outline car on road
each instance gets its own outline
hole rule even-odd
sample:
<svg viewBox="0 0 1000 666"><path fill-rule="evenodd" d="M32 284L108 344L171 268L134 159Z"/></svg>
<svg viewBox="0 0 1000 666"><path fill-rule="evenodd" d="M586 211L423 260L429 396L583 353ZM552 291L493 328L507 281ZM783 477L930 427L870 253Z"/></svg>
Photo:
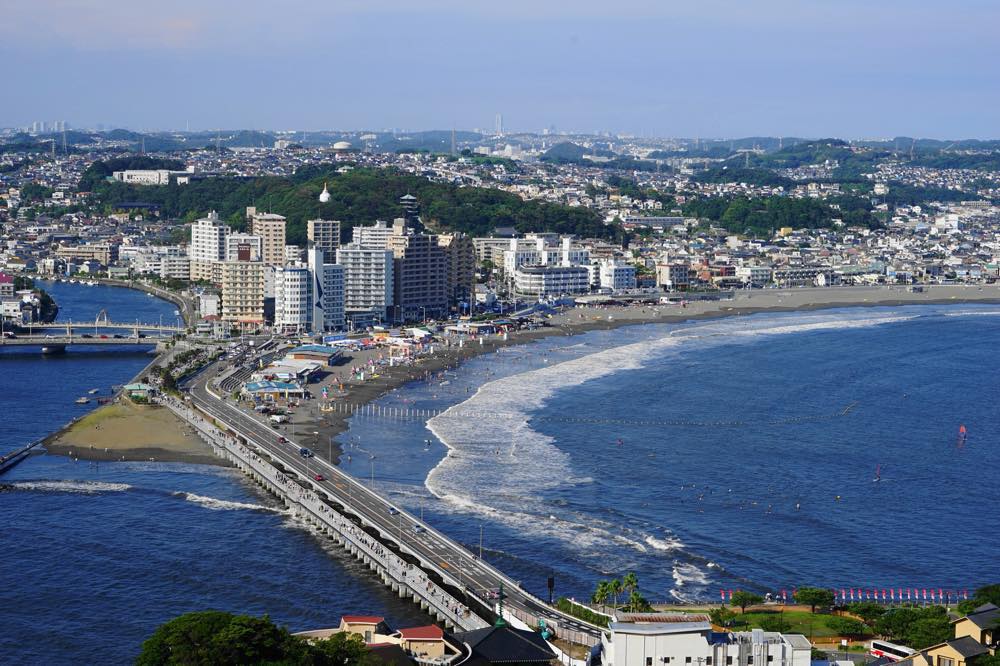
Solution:
<svg viewBox="0 0 1000 666"><path fill-rule="evenodd" d="M313 453L310 449L302 447L299 452L302 457L307 458L312 457L315 455Z"/></svg>
<svg viewBox="0 0 1000 666"><path fill-rule="evenodd" d="M279 436L277 439L278 443L281 444L287 443L289 441L283 436Z"/></svg>
<svg viewBox="0 0 1000 666"><path fill-rule="evenodd" d="M119 334L114 334L113 337L115 339L123 339L124 337L123 335Z"/></svg>
<svg viewBox="0 0 1000 666"><path fill-rule="evenodd" d="M92 339L94 336L90 334L82 334L80 337L84 339Z"/></svg>
<svg viewBox="0 0 1000 666"><path fill-rule="evenodd" d="M325 479L325 477L321 474L316 474L315 473L314 478L316 481L324 481Z"/></svg>
<svg viewBox="0 0 1000 666"><path fill-rule="evenodd" d="M388 509L388 513L391 515L398 515L399 513L398 509L395 508L390 506Z"/></svg>
<svg viewBox="0 0 1000 666"><path fill-rule="evenodd" d="M102 334L98 337L100 337L100 339L108 339L108 336L106 334Z"/></svg>
<svg viewBox="0 0 1000 666"><path fill-rule="evenodd" d="M426 529L423 527L419 525L414 525L412 529L414 533L421 534L425 533Z"/></svg>

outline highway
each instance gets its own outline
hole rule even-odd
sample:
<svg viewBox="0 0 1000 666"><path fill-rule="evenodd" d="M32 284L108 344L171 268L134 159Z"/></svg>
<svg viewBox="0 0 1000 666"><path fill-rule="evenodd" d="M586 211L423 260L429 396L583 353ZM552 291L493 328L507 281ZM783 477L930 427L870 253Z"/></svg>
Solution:
<svg viewBox="0 0 1000 666"><path fill-rule="evenodd" d="M496 604L495 593L503 584L506 606L545 619L557 627L559 635L566 637L574 633L591 643L599 641L600 629L564 614L524 591L517 583L423 521L393 506L389 501L328 462L315 457L307 458L300 455L300 445L293 441L279 442L282 435L259 418L226 401L222 392L214 393L209 385L225 364L218 362L192 378L184 387L194 406L240 433L290 472L298 473L301 483L322 491L357 515L363 522L378 530L383 541L396 541L403 551L419 559L424 567L435 571L455 587L479 598L480 602L492 607ZM258 348L258 353L271 353L276 342L271 341Z"/></svg>

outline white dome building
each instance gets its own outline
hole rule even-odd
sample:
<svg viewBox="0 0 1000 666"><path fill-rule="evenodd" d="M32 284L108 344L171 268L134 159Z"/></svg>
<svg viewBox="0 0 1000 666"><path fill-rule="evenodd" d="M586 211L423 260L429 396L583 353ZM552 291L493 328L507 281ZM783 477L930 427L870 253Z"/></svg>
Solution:
<svg viewBox="0 0 1000 666"><path fill-rule="evenodd" d="M339 141L333 144L333 150L337 152L343 152L348 151L352 149L352 143L345 141Z"/></svg>

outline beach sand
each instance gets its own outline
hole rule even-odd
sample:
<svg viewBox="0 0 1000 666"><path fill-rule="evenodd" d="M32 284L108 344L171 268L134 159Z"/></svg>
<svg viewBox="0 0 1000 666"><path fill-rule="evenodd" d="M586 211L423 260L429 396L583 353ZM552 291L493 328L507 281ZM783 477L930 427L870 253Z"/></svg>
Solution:
<svg viewBox="0 0 1000 666"><path fill-rule="evenodd" d="M136 405L123 399L115 403L99 407L48 438L44 444L48 453L89 460L111 461L115 460L177 462L224 465L224 461L213 454L211 448L195 435L191 427L180 420L165 407Z"/></svg>
<svg viewBox="0 0 1000 666"><path fill-rule="evenodd" d="M453 368L469 358L507 346L524 344L544 337L574 335L588 331L649 323L671 323L768 312L803 311L845 307L956 303L1000 303L1000 285L974 286L931 286L916 294L903 287L776 289L737 291L731 300L711 301L689 301L685 307L678 304L647 306L594 306L570 308L547 319L548 327L512 333L505 341L502 336L486 336L473 341L467 340L463 346L438 344L434 355L421 358L413 364L378 368L378 377L361 381L350 378L350 367L366 365L367 359L388 353L381 349L345 354L342 364L332 367L320 382L308 385L312 395L319 396L324 386L329 387L331 400L360 406L412 381L421 380L444 369ZM163 408L113 405L98 409L50 438L45 447L53 453L103 460L143 460L176 461L224 464L191 430ZM320 411L320 399L304 401L292 416L292 422L278 428L282 433L336 464L342 451L332 439L347 429L350 414Z"/></svg>

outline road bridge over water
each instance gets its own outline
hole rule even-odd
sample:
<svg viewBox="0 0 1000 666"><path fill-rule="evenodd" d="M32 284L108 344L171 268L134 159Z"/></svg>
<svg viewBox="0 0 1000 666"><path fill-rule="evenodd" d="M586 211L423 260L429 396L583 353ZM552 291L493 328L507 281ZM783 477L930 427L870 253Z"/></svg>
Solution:
<svg viewBox="0 0 1000 666"><path fill-rule="evenodd" d="M250 476L284 498L302 518L329 534L365 562L398 594L411 597L452 627L475 628L489 622L496 609L496 592L502 587L505 592L505 615L534 628L541 619L563 639L588 646L599 644L601 629L560 612L522 588L520 584L422 520L396 508L386 498L323 459L300 456L300 443L289 441L256 415L248 414L224 399L224 392L213 385L223 364L216 363L186 383L187 401L185 405L168 400L171 407L198 429L219 453L232 460ZM375 551L354 539L361 533L378 545ZM212 423L220 424L224 431L217 429ZM401 568L399 560L409 565Z"/></svg>

